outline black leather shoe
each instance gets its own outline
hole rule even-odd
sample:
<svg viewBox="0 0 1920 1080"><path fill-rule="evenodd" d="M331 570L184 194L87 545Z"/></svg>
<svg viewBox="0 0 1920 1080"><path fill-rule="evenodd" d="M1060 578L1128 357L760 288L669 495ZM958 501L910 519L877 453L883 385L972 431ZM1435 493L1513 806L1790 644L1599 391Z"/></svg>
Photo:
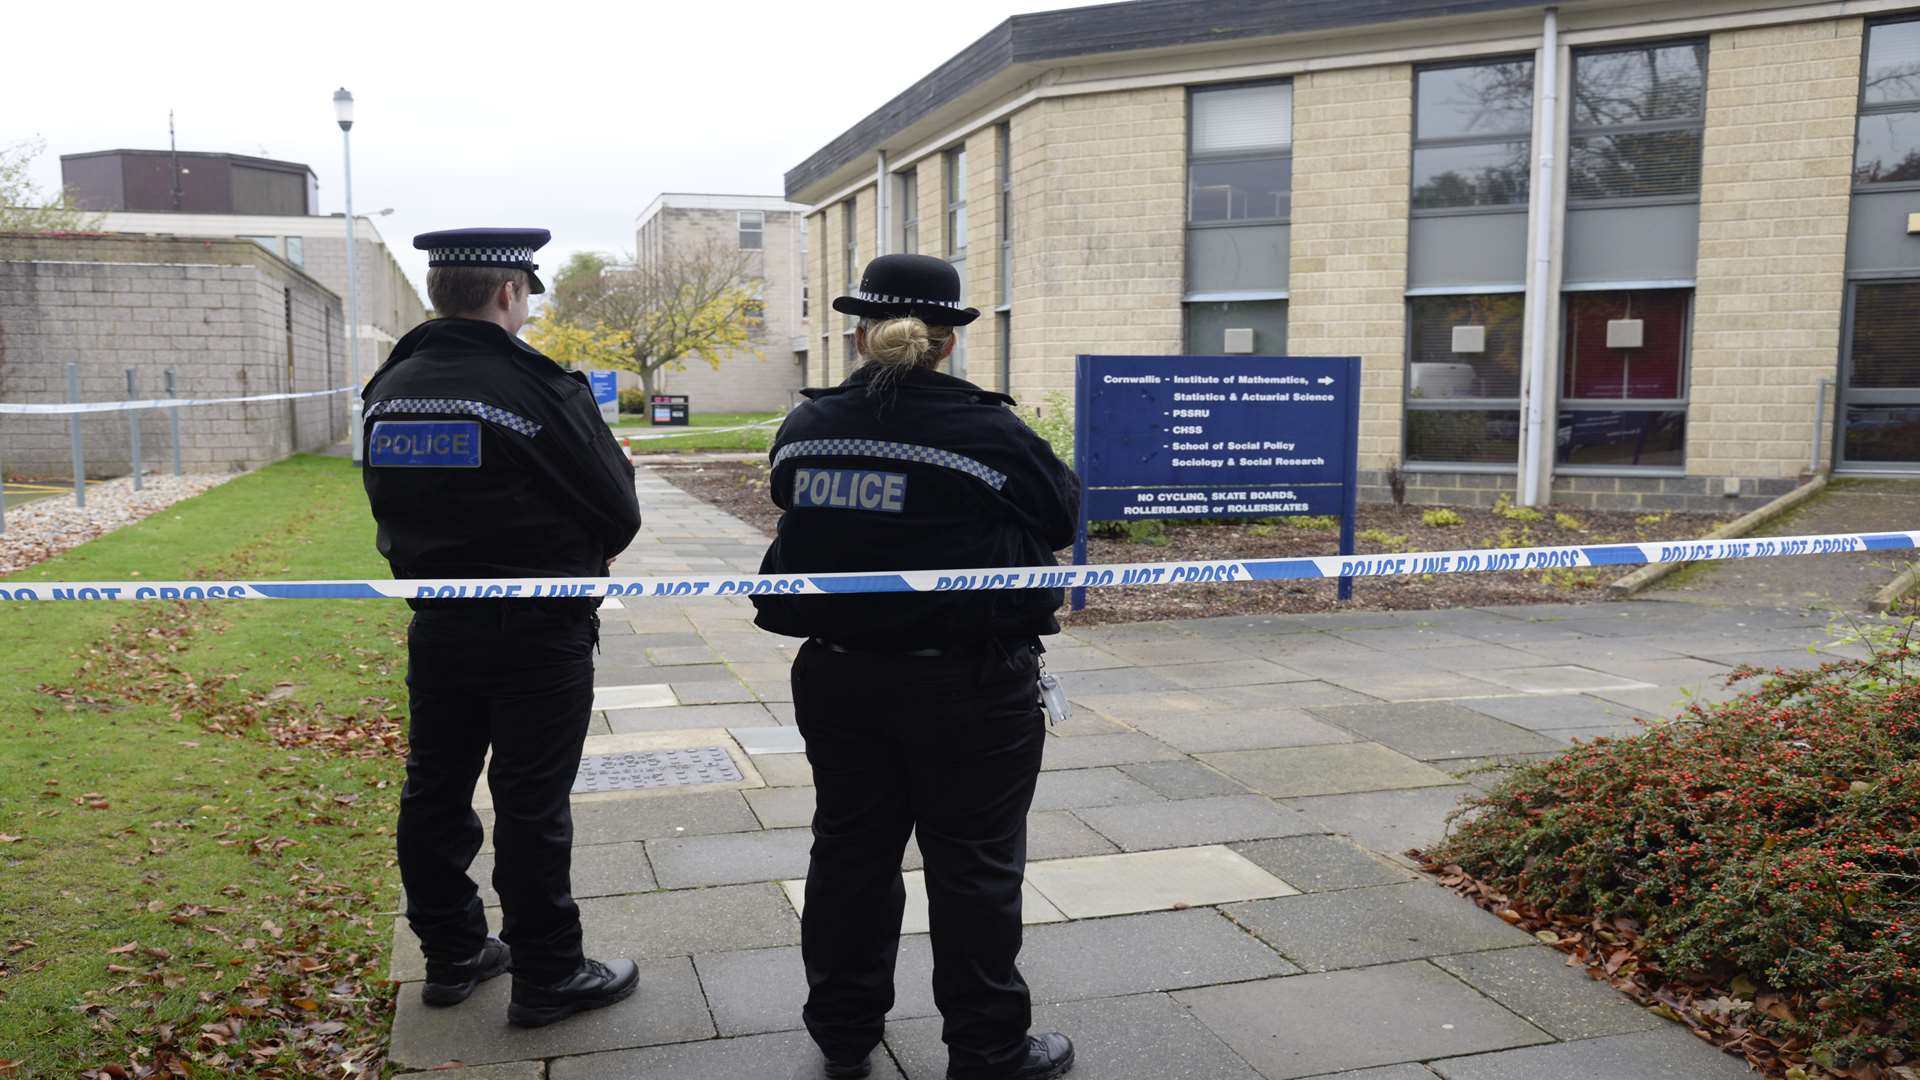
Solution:
<svg viewBox="0 0 1920 1080"><path fill-rule="evenodd" d="M506 972L511 964L509 947L497 938L489 937L480 952L466 961L450 964L428 963L427 979L421 990L422 1002L430 1006L441 1007L456 1005L466 1000L480 983Z"/></svg>
<svg viewBox="0 0 1920 1080"><path fill-rule="evenodd" d="M1070 1039L1060 1032L1029 1036L1026 1060L1018 1069L1006 1075L1005 1080L1054 1080L1070 1072L1074 1062L1074 1048Z"/></svg>
<svg viewBox="0 0 1920 1080"><path fill-rule="evenodd" d="M863 1080L871 1074L870 1058L862 1058L858 1062L846 1063L837 1063L830 1060L818 1060L802 1064L796 1069L788 1080Z"/></svg>
<svg viewBox="0 0 1920 1080"><path fill-rule="evenodd" d="M521 1027L537 1027L547 1025L580 1012L603 1008L628 998L637 989L637 967L631 960L620 960L604 963L588 959L571 975L557 982L541 985L515 977L508 1013L509 1024Z"/></svg>

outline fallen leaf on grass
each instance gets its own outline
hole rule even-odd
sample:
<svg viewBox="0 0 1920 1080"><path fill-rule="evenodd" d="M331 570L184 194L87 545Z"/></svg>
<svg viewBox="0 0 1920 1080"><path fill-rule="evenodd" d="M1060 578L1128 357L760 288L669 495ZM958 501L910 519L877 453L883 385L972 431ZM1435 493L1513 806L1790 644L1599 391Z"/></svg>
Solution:
<svg viewBox="0 0 1920 1080"><path fill-rule="evenodd" d="M122 945L106 950L108 955L120 955L130 953L139 948L137 941L131 941Z"/></svg>
<svg viewBox="0 0 1920 1080"><path fill-rule="evenodd" d="M10 956L34 947L38 943L30 939L17 939L8 945L7 952Z"/></svg>
<svg viewBox="0 0 1920 1080"><path fill-rule="evenodd" d="M111 804L108 800L102 799L96 799L87 803L89 808L97 810L103 810L110 809Z"/></svg>
<svg viewBox="0 0 1920 1080"><path fill-rule="evenodd" d="M19 842L24 838L20 836L0 833L0 844L13 844Z"/></svg>

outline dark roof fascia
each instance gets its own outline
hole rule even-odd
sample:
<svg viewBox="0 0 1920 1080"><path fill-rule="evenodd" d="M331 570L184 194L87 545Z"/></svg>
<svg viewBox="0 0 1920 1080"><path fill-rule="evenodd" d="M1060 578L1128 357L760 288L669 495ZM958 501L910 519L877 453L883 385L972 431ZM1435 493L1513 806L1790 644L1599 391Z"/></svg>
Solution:
<svg viewBox="0 0 1920 1080"><path fill-rule="evenodd" d="M1064 60L1164 48L1228 43L1258 38L1484 14L1545 6L1544 0L1131 0L1125 2L1012 16L784 174L786 197L796 202L800 192L827 179L890 138L1014 67L1057 63Z"/></svg>
<svg viewBox="0 0 1920 1080"><path fill-rule="evenodd" d="M201 160L221 160L285 172L303 171L310 176L316 175L309 165L304 163L222 152L192 151L179 151L177 157ZM119 148L107 150L60 155L60 161L116 156L153 157L169 157L175 155L172 150Z"/></svg>

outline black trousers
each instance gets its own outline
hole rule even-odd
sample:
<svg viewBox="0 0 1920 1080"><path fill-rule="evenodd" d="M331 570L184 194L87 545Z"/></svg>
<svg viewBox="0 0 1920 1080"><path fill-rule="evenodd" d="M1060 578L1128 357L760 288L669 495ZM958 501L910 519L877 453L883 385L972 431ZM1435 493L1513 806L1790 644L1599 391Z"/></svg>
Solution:
<svg viewBox="0 0 1920 1080"><path fill-rule="evenodd" d="M1006 1075L1024 1059L1031 1010L1028 989L1015 964L1021 943L1021 889L1026 859L1026 821L1041 763L1045 726L1037 701L1037 658L1027 647L990 647L983 655L923 657L841 653L809 641L791 670L796 712L818 793L802 926L802 950L810 992L802 1017L818 1046L832 1060L857 1060L877 1046L894 999L893 978L905 893L900 866L910 832L916 831L925 864L934 962L933 990L949 1052L949 1075L959 1080L988 1080Z"/></svg>
<svg viewBox="0 0 1920 1080"><path fill-rule="evenodd" d="M421 942L431 978L439 965L464 961L481 949L488 931L482 900L467 871L482 844L483 828L470 803L487 753L493 754L487 773L494 807L496 863L492 879L503 909L501 936L511 948L514 975L546 983L576 971L582 959L579 914L571 895L570 860L573 831L569 800L588 728L593 694L594 615L577 605L470 601L459 606L418 611L409 629L410 746L397 830L397 850L410 924Z"/></svg>

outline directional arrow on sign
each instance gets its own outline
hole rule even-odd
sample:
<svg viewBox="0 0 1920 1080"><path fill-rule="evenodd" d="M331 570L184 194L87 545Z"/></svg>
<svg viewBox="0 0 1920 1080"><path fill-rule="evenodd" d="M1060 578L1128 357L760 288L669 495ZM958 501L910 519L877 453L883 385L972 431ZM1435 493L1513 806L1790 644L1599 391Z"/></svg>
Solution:
<svg viewBox="0 0 1920 1080"><path fill-rule="evenodd" d="M1330 376L1323 376L1316 381L1322 385L1332 385L1336 380Z"/></svg>

